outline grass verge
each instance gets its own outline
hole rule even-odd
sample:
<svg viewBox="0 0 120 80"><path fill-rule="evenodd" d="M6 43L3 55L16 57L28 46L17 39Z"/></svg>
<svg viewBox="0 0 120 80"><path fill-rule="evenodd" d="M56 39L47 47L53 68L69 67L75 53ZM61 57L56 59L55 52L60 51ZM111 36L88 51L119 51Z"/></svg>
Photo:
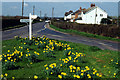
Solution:
<svg viewBox="0 0 120 80"><path fill-rule="evenodd" d="M64 78L72 76L75 74L79 74L76 72L69 73L69 67L68 69L69 63L71 64L70 65L80 66L81 68L84 67L89 66L89 68L95 68L101 75L102 73L102 78L120 78L118 71L119 64L117 64L118 62L118 52L116 51L106 50L102 50L98 48L93 46L89 46L78 43L74 43L60 40L53 40L46 38L42 38L32 39L33 42L32 42L27 39L24 39L20 38L18 39L4 40L2 46L2 55L5 56L5 55L10 56L7 54L10 54L14 52L14 54L19 53L16 55L23 53L23 54L24 55L19 58L18 59L22 58L23 59L14 63L18 66L20 67L15 69L9 70L3 69L2 71L3 76L6 76L5 78L7 78L11 79L12 77L17 79L18 78L28 79L31 78L41 78L43 79L48 78L53 79L57 78L60 73L60 71L67 73L67 76L61 76ZM69 48L73 48L72 51L73 54L77 52L81 54L84 54L85 56L79 59L75 62L74 63L72 62L65 63L61 62L60 59L66 59L67 55L65 55L65 54L67 50L63 50L66 48L59 50L62 45L62 44L68 46L67 49ZM28 60L29 54L31 55L34 54L34 53L38 55L37 59L39 59L39 61L35 62L34 61L32 62ZM57 66L52 69L50 69L50 66L48 70L45 69L47 68L43 66L47 64L48 65L53 63L57 64L55 65ZM49 54L52 54L49 52L51 49L51 44L54 45L54 49L53 53L54 53L52 57L48 57ZM61 64L65 66L60 67L58 66ZM56 43L58 45L56 49L55 47L55 45ZM15 51L14 49L19 50L15 52L13 51ZM57 72L56 69L57 68L58 71L59 69L61 70ZM5 64L4 60L3 62L3 66ZM89 74L92 75L91 71ZM49 44L45 46L44 44ZM48 51L49 53L47 53L47 49ZM72 79L76 79L75 77ZM71 56L73 56L72 53ZM8 58L9 57L5 58L8 59ZM50 73L53 72L53 74ZM7 74L8 74L7 77L6 74ZM55 41L55 44L53 44L54 43ZM88 72L83 72L86 73ZM45 50L45 54L44 52ZM27 57L26 55L27 53ZM35 53L36 52L38 53ZM93 76L92 77L93 79Z"/></svg>
<svg viewBox="0 0 120 80"><path fill-rule="evenodd" d="M76 30L66 29L61 29L53 25L50 25L50 27L54 29L62 32L75 34L88 37L100 39L105 40L109 40L116 41L120 41L120 39L112 38L113 37L108 37L97 35L84 32L80 32Z"/></svg>

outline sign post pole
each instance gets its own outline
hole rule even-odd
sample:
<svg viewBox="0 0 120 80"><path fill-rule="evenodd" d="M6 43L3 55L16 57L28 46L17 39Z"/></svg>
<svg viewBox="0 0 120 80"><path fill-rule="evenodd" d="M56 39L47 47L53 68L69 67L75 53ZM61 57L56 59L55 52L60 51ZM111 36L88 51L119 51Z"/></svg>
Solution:
<svg viewBox="0 0 120 80"><path fill-rule="evenodd" d="M37 18L37 15L31 15L31 12L29 15L29 19L20 19L20 22L23 23L28 23L29 21L29 40L31 40L32 34L32 21Z"/></svg>
<svg viewBox="0 0 120 80"><path fill-rule="evenodd" d="M31 16L31 12L29 15L29 40L31 40L32 29L32 25Z"/></svg>

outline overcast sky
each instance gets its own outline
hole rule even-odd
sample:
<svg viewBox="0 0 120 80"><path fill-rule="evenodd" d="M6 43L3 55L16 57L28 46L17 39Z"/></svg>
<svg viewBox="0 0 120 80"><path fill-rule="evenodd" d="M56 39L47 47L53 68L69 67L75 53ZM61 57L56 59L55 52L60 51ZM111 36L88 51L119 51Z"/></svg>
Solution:
<svg viewBox="0 0 120 80"><path fill-rule="evenodd" d="M27 2L119 2L120 0L24 0ZM21 2L21 0L0 0L3 2Z"/></svg>
<svg viewBox="0 0 120 80"><path fill-rule="evenodd" d="M24 12L24 16L28 16L29 13L32 13L33 7L34 4L35 6L35 14L39 16L40 14L40 10L42 13L42 15L43 17L46 12L47 16L52 16L52 9L54 6L54 16L57 17L63 17L65 12L71 10L75 11L79 9L81 5L82 8L87 8L85 9L89 8L91 3L95 3L96 5L97 6L104 10L108 13L109 16L117 16L118 14L118 2L25 2L24 7L25 5ZM12 16L17 16L15 15L21 16L22 12L20 11L22 11L21 7L22 3L20 2L2 2L2 15L7 16L7 15Z"/></svg>

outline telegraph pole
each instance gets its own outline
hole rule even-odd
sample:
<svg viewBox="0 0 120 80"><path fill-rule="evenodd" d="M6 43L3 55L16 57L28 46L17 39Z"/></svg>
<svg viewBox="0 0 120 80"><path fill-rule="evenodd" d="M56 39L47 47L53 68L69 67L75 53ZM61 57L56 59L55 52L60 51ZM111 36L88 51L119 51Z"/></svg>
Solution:
<svg viewBox="0 0 120 80"><path fill-rule="evenodd" d="M22 18L24 14L24 0L22 0Z"/></svg>
<svg viewBox="0 0 120 80"><path fill-rule="evenodd" d="M35 6L33 6L33 16L35 12Z"/></svg>
<svg viewBox="0 0 120 80"><path fill-rule="evenodd" d="M54 6L52 9L52 20L54 16Z"/></svg>
<svg viewBox="0 0 120 80"><path fill-rule="evenodd" d="M40 12L40 19L41 17L41 10Z"/></svg>

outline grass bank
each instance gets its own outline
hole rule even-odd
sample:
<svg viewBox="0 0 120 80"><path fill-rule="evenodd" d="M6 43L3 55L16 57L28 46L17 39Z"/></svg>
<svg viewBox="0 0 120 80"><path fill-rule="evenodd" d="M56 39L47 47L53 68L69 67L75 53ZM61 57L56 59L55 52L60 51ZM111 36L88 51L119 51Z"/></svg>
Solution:
<svg viewBox="0 0 120 80"><path fill-rule="evenodd" d="M84 32L80 32L76 30L66 29L61 29L53 25L50 25L50 27L54 29L62 32L75 34L88 37L100 39L105 40L109 40L116 41L120 41L120 39L112 38L113 37L108 37L97 35Z"/></svg>
<svg viewBox="0 0 120 80"><path fill-rule="evenodd" d="M6 40L3 41L2 48L2 63L3 67L2 72L2 76L4 76L4 78L8 78L10 79L15 78L15 79L19 78L28 79L36 78L34 79L40 78L44 79L49 78L49 79L62 78L64 79L69 78L74 79L81 78L85 79L90 78L119 78L118 67L120 67L118 63L118 52L116 51L106 50L102 50L98 48L93 46L93 47L85 45L79 43L75 43L59 40L52 40L45 37L41 38L37 37L38 38L34 38L30 41L29 42L28 38L21 38L17 37L16 39Z"/></svg>

